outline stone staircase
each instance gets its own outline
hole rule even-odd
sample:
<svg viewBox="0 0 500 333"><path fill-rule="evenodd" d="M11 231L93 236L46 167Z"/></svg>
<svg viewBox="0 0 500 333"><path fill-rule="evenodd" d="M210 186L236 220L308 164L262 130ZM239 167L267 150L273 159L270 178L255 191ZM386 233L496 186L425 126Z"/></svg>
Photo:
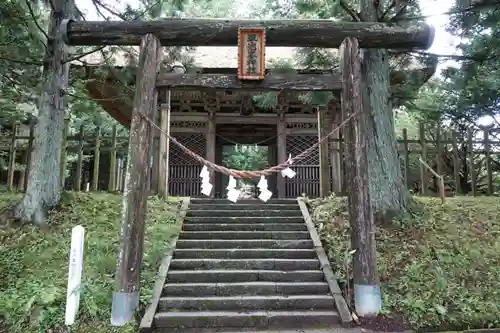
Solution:
<svg viewBox="0 0 500 333"><path fill-rule="evenodd" d="M169 267L154 319L154 332L180 331L191 332L231 330L238 332L246 330L337 327L342 321L329 285L323 271L312 239L297 200L270 200L267 204L256 200L244 200L234 204L226 200L208 199L192 199Z"/></svg>

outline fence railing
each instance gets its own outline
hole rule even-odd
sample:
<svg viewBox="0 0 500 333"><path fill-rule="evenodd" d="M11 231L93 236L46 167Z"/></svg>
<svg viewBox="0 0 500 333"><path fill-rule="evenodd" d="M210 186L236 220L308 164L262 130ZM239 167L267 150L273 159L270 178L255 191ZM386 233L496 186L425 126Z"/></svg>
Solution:
<svg viewBox="0 0 500 333"><path fill-rule="evenodd" d="M459 194L486 195L494 195L499 189L500 179L495 179L500 173L500 141L497 136L498 131L486 128L478 131L467 130L465 135L454 132L442 132L440 128L433 130L426 128L420 123L418 134L418 139L408 139L408 131L404 128L401 136L403 140L398 140L398 149L402 162L403 173L407 186L424 195L430 195L432 190L439 192L440 177L445 185L445 193L449 190ZM429 165L423 169L419 159Z"/></svg>
<svg viewBox="0 0 500 333"><path fill-rule="evenodd" d="M445 201L445 189L444 178L435 171L424 161L423 161L421 157L419 157L419 161L421 164L421 173L423 173L425 168L431 172L438 180L439 193L441 200L444 205Z"/></svg>
<svg viewBox="0 0 500 333"><path fill-rule="evenodd" d="M61 155L61 162L59 167L61 175L62 185L67 189L78 191L87 189L95 191L100 190L119 191L123 189L125 164L121 156L125 157L128 137L117 137L117 127L113 126L111 135L103 136L99 128L92 136L84 135L85 127L81 126L77 135L69 135L69 122L66 122L63 138L63 149ZM20 124L13 124L7 134L5 130L0 135L0 159L5 163L0 163L0 183L6 184L8 190L25 190L27 185L27 177L32 164L30 159L34 143L34 126L22 128Z"/></svg>
<svg viewBox="0 0 500 333"><path fill-rule="evenodd" d="M408 130L404 129L397 143L401 162L402 172L406 185L416 193L424 195L449 195L450 191L457 194L492 195L498 192L500 185L500 143L494 131L486 129L480 133L469 130L466 134L461 136L456 133L444 133L439 129L432 131L421 125L418 134L409 139ZM109 135L101 135L99 130L93 131L94 135L87 135L83 125L75 135L69 135L69 126L67 122L63 140L64 148L62 152L60 169L61 175L65 175L64 188L78 191L86 190L119 191L123 189L125 174L125 161L127 149L128 137L118 137L115 126ZM32 165L30 157L34 143L34 127L24 126L17 124L0 131L0 184L5 184L10 191L14 189L25 190L27 175ZM342 166L345 149L342 139L330 140L341 143L334 145L341 158ZM308 180L303 177L301 188L309 189ZM311 185L319 179L310 179ZM346 168L341 168L343 174Z"/></svg>

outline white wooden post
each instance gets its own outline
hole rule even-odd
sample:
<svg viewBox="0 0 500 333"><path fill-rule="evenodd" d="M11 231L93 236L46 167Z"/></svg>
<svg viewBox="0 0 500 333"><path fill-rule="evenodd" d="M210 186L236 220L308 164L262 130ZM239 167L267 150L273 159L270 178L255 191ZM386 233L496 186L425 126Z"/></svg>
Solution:
<svg viewBox="0 0 500 333"><path fill-rule="evenodd" d="M69 258L69 270L68 274L67 297L66 303L65 324L71 326L74 322L78 312L80 296L80 290L83 266L84 244L84 239L85 229L80 225L72 228L71 248Z"/></svg>

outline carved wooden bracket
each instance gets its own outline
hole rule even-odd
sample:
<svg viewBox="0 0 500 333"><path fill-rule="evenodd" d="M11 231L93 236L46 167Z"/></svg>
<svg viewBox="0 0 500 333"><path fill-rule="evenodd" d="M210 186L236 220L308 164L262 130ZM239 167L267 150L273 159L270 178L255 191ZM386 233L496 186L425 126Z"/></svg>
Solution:
<svg viewBox="0 0 500 333"><path fill-rule="evenodd" d="M251 95L243 95L241 99L240 110L240 114L244 116L249 116L253 114L255 110L254 107L253 103L253 99Z"/></svg>
<svg viewBox="0 0 500 333"><path fill-rule="evenodd" d="M218 96L217 96L215 91L211 91L209 92L205 92L203 95L204 106L205 110L211 113L217 112L220 108L220 102Z"/></svg>
<svg viewBox="0 0 500 333"><path fill-rule="evenodd" d="M187 99L182 99L180 100L180 104L179 111L182 112L191 112L192 110L191 104L191 100Z"/></svg>
<svg viewBox="0 0 500 333"><path fill-rule="evenodd" d="M287 92L285 91L280 91L280 92L277 97L276 112L281 116L279 117L283 117L284 114L288 112L289 106L289 97Z"/></svg>
<svg viewBox="0 0 500 333"><path fill-rule="evenodd" d="M338 125L342 122L342 118L340 101L335 99L333 99L329 101L328 106L328 113L332 120L336 125Z"/></svg>

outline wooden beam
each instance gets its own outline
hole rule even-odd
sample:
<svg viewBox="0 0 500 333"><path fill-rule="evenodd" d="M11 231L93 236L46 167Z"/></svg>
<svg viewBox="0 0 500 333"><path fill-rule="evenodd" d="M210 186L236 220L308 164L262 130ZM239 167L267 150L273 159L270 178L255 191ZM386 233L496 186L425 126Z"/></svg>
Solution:
<svg viewBox="0 0 500 333"><path fill-rule="evenodd" d="M235 113L218 113L217 111L216 124L240 124L273 125L278 123L278 119L275 113L255 113L251 116L247 117L243 117L239 114ZM209 116L207 112L194 112L190 113L186 112L172 112L171 117L171 122L188 122L192 121L197 122L207 122ZM285 114L284 119L285 123L316 123L317 119L316 115L312 114Z"/></svg>
<svg viewBox="0 0 500 333"><path fill-rule="evenodd" d="M199 67L197 68L190 68L190 73L203 74L232 74L237 75L239 69L235 67ZM292 71L296 74L314 74L318 75L323 74L337 74L338 76L338 71L334 70L316 69L309 68L307 69L295 69ZM265 75L273 74L276 70L276 68L265 68Z"/></svg>
<svg viewBox="0 0 500 333"><path fill-rule="evenodd" d="M160 137L164 135L155 128L151 131L152 137L152 162L150 180L150 190L155 194L159 194L159 185L160 163ZM157 126L161 126L161 121L160 114L157 103L158 99L158 92L159 91L155 90L154 105L153 104L154 112L154 117L153 119L157 125Z"/></svg>
<svg viewBox="0 0 500 333"><path fill-rule="evenodd" d="M341 195L342 189L343 177L342 162L341 145L344 144L340 142L341 133L342 129L341 129L331 135L329 139L330 139L329 147L330 151L330 159L332 183L332 192L338 195ZM340 102L338 103L335 101L331 101L328 106L328 110L332 116L332 128L340 125L342 117L340 110Z"/></svg>
<svg viewBox="0 0 500 333"><path fill-rule="evenodd" d="M346 161L347 167L347 173L349 217L351 228L351 246L353 251L353 267L354 289L356 301L356 311L360 316L374 315L378 313L371 313L373 308L378 308L379 302L374 302L380 295L373 295L379 284L376 264L375 231L374 217L372 212L369 187L368 172L366 127L367 111L363 104L361 73L361 63L357 39L347 38L343 43L340 50L343 85L341 97L342 101L341 105L342 109L343 119L347 119L352 116L345 129L347 157Z"/></svg>
<svg viewBox="0 0 500 333"><path fill-rule="evenodd" d="M330 180L329 157L329 138L325 138L331 130L332 126L332 120L329 113L327 108L318 110L317 114L318 130L318 140L325 139L319 143L319 165L320 187L320 197L325 197L329 195L330 191Z"/></svg>
<svg viewBox="0 0 500 333"><path fill-rule="evenodd" d="M338 75L309 74L284 74L280 75L274 74L265 76L264 80L260 81L245 81L239 80L237 74L189 74L167 73L160 73L157 77L157 87L173 89L195 90L206 89L237 90L260 90L267 91L271 90L278 91L285 90L308 91L324 91L339 90L341 85L340 79Z"/></svg>
<svg viewBox="0 0 500 333"><path fill-rule="evenodd" d="M113 298L111 323L115 326L122 326L131 321L139 303L141 264L143 248L145 222L147 210L150 153L151 149L151 126L143 115L154 120L155 90L155 78L160 52L160 42L152 33L142 37L139 59L139 73L137 77L130 130L129 147L126 172L125 188L121 227L120 247L115 278L116 283Z"/></svg>
<svg viewBox="0 0 500 333"><path fill-rule="evenodd" d="M211 162L215 164L216 156L216 124L215 120L216 114L213 110L209 111L209 115L206 130L206 159ZM213 198L215 194L215 172L212 170L210 170L210 182L214 187L210 195Z"/></svg>
<svg viewBox="0 0 500 333"><path fill-rule="evenodd" d="M285 115L288 110L288 102L286 98L278 98L278 103L276 108L278 119L277 127L276 131L277 135L276 139L277 151L277 164L284 163L287 159L287 148L286 143L287 132L285 119ZM278 174L277 179L277 184L278 198L286 198L286 182L285 178Z"/></svg>
<svg viewBox="0 0 500 333"><path fill-rule="evenodd" d="M237 46L238 28L266 27L266 46L338 48L345 37L354 37L359 39L361 48L378 48L395 49L420 48L427 49L432 44L434 37L434 29L427 24L419 23L404 26L400 25L368 22L341 22L330 20L238 20L216 19L166 19L154 21L67 21L61 26L62 33L69 45L139 45L142 36L149 33L158 37L164 45L173 46Z"/></svg>
<svg viewBox="0 0 500 333"><path fill-rule="evenodd" d="M91 98L98 102L107 112L111 116L119 123L126 128L130 128L130 106L125 99L118 97L119 94L115 84L105 83L100 83L95 80L90 80L85 85Z"/></svg>
<svg viewBox="0 0 500 333"><path fill-rule="evenodd" d="M161 127L162 131L160 135L160 148L159 187L159 195L163 197L163 198L167 198L169 189L168 185L169 175L169 163L170 141L168 135L170 135L171 112L170 107L170 90L167 93L167 103L162 105L161 110Z"/></svg>

